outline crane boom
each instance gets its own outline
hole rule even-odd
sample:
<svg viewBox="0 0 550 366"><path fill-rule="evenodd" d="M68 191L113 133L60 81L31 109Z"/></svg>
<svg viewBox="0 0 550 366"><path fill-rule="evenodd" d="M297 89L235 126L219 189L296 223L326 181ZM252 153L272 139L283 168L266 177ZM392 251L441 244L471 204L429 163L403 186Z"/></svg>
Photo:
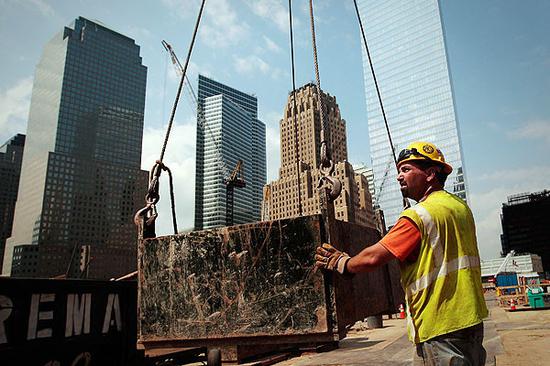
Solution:
<svg viewBox="0 0 550 366"><path fill-rule="evenodd" d="M197 122L200 127L207 132L212 139L216 147L215 151L216 159L218 166L222 172L223 180L230 176L230 172L222 157L218 144L216 142L214 134L210 128L205 122L205 117L202 108L198 103L198 99L189 79L186 74L184 88L187 92L194 107L197 112ZM162 44L169 54L174 67L180 76L183 72L183 68L170 44L163 40Z"/></svg>
<svg viewBox="0 0 550 366"><path fill-rule="evenodd" d="M511 258L515 255L515 251L513 250L511 250L504 259L500 266L498 268L495 274L494 275L495 280L497 276L497 275L502 272L503 272L507 264Z"/></svg>
<svg viewBox="0 0 550 366"><path fill-rule="evenodd" d="M244 188L246 185L242 172L243 160L238 160L235 167L232 172L230 172L222 156L219 146L216 141L215 136L211 129L205 121L204 113L195 93L186 74L185 76L185 87L192 102L197 111L197 122L200 127L209 134L215 145L215 153L217 162L223 177L223 181L226 186L226 225L229 226L233 225L234 190L235 187L240 188ZM162 44L170 56L172 62L178 74L183 75L183 68L170 44L169 44L163 39Z"/></svg>

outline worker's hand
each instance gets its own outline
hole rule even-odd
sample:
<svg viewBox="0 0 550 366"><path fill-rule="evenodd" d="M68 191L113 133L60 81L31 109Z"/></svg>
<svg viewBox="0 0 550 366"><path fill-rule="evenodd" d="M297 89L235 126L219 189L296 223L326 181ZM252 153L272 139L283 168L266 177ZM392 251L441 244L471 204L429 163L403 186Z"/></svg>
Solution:
<svg viewBox="0 0 550 366"><path fill-rule="evenodd" d="M315 263L315 267L336 271L341 274L344 274L347 262L349 261L350 257L347 253L339 251L331 245L327 243L323 243L322 246L316 248Z"/></svg>

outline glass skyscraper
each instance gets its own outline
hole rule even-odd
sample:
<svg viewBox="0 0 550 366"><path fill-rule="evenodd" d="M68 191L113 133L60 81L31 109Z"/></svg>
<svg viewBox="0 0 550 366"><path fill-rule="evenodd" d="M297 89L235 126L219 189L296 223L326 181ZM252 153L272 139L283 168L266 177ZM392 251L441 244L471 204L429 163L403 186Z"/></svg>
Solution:
<svg viewBox="0 0 550 366"><path fill-rule="evenodd" d="M224 182L236 165L238 160L243 160L243 172L246 188L234 188L233 221L236 225L260 220L260 216L263 187L266 182L266 135L265 124L257 119L257 98L203 76L199 74L198 85L198 104L197 127L196 162L195 217L195 229L198 230L222 226L226 225L226 186Z"/></svg>
<svg viewBox="0 0 550 366"><path fill-rule="evenodd" d="M6 239L11 236L12 227L20 177L22 159L26 136L18 133L0 147L0 180L2 183L2 188L0 192L0 272L2 267Z"/></svg>
<svg viewBox="0 0 550 366"><path fill-rule="evenodd" d="M147 172L140 170L147 68L142 63L139 46L133 40L98 23L80 17L47 42L36 69L29 115L26 143L12 235L7 243L4 259L3 274L11 274L12 258L17 262L17 275L41 277L63 275L96 278L107 278L127 273L136 268L136 231L132 218L139 206L143 205L147 184ZM38 256L14 257L14 253L38 252Z"/></svg>
<svg viewBox="0 0 550 366"><path fill-rule="evenodd" d="M458 126L455 110L444 35L438 0L360 0L358 5L392 137L397 154L410 143L417 140L433 142L442 150L446 159L454 168L446 183L446 189L466 200L467 192ZM363 57L369 138L376 193L374 201L383 209L387 225L393 225L402 209L402 197L396 179L396 170L373 79L364 48Z"/></svg>

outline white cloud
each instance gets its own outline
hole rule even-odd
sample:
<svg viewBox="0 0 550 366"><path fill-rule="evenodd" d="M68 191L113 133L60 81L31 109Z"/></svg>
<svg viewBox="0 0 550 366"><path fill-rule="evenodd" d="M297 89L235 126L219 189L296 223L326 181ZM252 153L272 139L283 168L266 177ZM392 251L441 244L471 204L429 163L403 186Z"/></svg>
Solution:
<svg viewBox="0 0 550 366"><path fill-rule="evenodd" d="M516 168L512 168L505 170L489 172L481 175L476 178L477 181L481 181L495 186L500 185L506 185L514 187L522 184L529 183L537 185L544 182L550 185L550 179L545 179L545 177L550 177L549 167L539 166L529 166L531 167Z"/></svg>
<svg viewBox="0 0 550 366"><path fill-rule="evenodd" d="M522 126L516 129L509 132L508 136L514 139L542 139L545 143L550 143L550 121L537 120L539 121L531 121L526 123Z"/></svg>
<svg viewBox="0 0 550 366"><path fill-rule="evenodd" d="M272 127L266 127L266 144L267 162L268 170L267 174L268 182L278 179L278 172L280 165L280 142L279 129Z"/></svg>
<svg viewBox="0 0 550 366"><path fill-rule="evenodd" d="M249 28L248 24L238 17L237 13L231 6L232 2L225 0L210 0L206 2L199 29L199 35L202 41L208 46L214 48L223 48L237 44L247 37L249 32ZM199 7L197 1L183 0L162 0L162 3L176 15L186 20L195 19L198 15Z"/></svg>
<svg viewBox="0 0 550 366"><path fill-rule="evenodd" d="M204 65L199 66L194 62L190 60L186 73L187 77L192 84L192 87L195 92L197 87L196 82L199 74L209 77L210 73L209 70L204 67ZM167 75L169 82L176 85L179 84L181 77L181 73L177 71L176 67L173 65L169 66L167 71ZM171 60L167 61L171 64ZM184 60L180 60L180 62L184 62ZM182 68L184 65L182 63Z"/></svg>
<svg viewBox="0 0 550 366"><path fill-rule="evenodd" d="M236 71L242 74L249 74L249 75L258 71L263 74L267 74L271 69L270 65L261 58L255 55L251 55L243 57L234 56L234 64Z"/></svg>
<svg viewBox="0 0 550 366"><path fill-rule="evenodd" d="M278 176L280 164L280 138L279 123L283 113L281 112L271 110L267 112L260 111L260 120L266 124L266 142L267 168L267 178L268 182L278 179Z"/></svg>
<svg viewBox="0 0 550 366"><path fill-rule="evenodd" d="M475 179L476 184L482 183L483 185L491 188L481 192L471 194L469 200L476 222L478 241L481 255L483 259L488 259L498 257L501 250L500 234L502 233L500 218L502 204L507 202L507 197L511 195L526 192L535 192L550 188L550 167L546 166L533 166L524 168L490 172Z"/></svg>
<svg viewBox="0 0 550 366"><path fill-rule="evenodd" d="M227 0L212 0L207 3L205 10L206 15L202 26L199 33L202 40L205 44L213 48L224 48L229 46L238 44L244 39L248 37L249 29L248 24L238 17L236 11L232 8Z"/></svg>
<svg viewBox="0 0 550 366"><path fill-rule="evenodd" d="M314 1L313 5L314 19L316 25L320 23L326 23L328 22L325 18L320 15L326 9L332 6L336 6L334 4L330 4L329 1ZM309 1L301 2L301 10L307 18L308 28L310 25L310 12Z"/></svg>
<svg viewBox="0 0 550 366"><path fill-rule="evenodd" d="M2 139L0 143L2 143L16 133L25 133L28 116L33 82L32 77L27 77L17 81L15 84L6 90L0 91L0 135Z"/></svg>
<svg viewBox="0 0 550 366"><path fill-rule="evenodd" d="M196 1L186 0L162 0L162 3L171 10L173 13L182 18L187 18L193 16L197 16L198 9Z"/></svg>
<svg viewBox="0 0 550 366"><path fill-rule="evenodd" d="M135 39L138 44L149 44L152 42L156 42L157 40L153 35L153 33L148 28L132 25L130 26L129 26L125 32L125 34L129 35L131 38Z"/></svg>
<svg viewBox="0 0 550 366"><path fill-rule="evenodd" d="M264 35L263 38L267 49L276 53L280 53L282 50L280 46L268 37Z"/></svg>
<svg viewBox="0 0 550 366"><path fill-rule="evenodd" d="M250 7L255 14L267 20L271 21L283 32L287 33L289 29L289 17L287 8L283 5L281 1L275 0L246 0L246 4ZM299 20L293 17L293 26L297 25L299 24Z"/></svg>
<svg viewBox="0 0 550 366"><path fill-rule="evenodd" d="M50 5L46 2L42 0L28 0L29 5L30 5L41 13L43 16L48 17L52 17L56 16L56 14L52 6Z"/></svg>
<svg viewBox="0 0 550 366"><path fill-rule="evenodd" d="M254 76L258 72L264 75L269 75L273 79L277 80L284 76L285 72L281 69L272 66L265 61L260 57L256 55L250 55L244 57L234 56L234 67L237 72L244 75L250 76Z"/></svg>
<svg viewBox="0 0 550 366"><path fill-rule="evenodd" d="M174 123L163 162L171 171L173 176L177 224L179 231L192 228L194 224L195 163L195 145L196 127L194 121L190 120L183 124ZM161 128L145 128L144 135L142 157L142 168L149 171L159 157L166 132L165 127ZM157 236L173 234L172 219L170 201L168 173L163 172L160 181L160 200L157 207L159 214L157 221Z"/></svg>

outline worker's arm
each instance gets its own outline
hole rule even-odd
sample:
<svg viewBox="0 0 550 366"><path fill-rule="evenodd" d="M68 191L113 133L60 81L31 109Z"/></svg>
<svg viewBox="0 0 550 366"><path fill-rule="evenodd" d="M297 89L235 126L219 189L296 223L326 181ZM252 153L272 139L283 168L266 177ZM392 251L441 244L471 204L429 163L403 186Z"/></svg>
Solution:
<svg viewBox="0 0 550 366"><path fill-rule="evenodd" d="M355 273L368 272L376 269L376 268L385 264L396 257L379 242L364 249L358 254L350 259L347 263L345 270L350 273Z"/></svg>
<svg viewBox="0 0 550 366"><path fill-rule="evenodd" d="M377 243L364 249L354 257L350 257L347 253L338 250L331 245L326 243L317 248L315 258L317 267L336 271L342 274L346 272L351 273L358 273L371 271L395 258L404 261L411 258L414 250L418 248L420 244L421 238L420 232L414 223L407 219L400 219L388 234L381 240Z"/></svg>
<svg viewBox="0 0 550 366"><path fill-rule="evenodd" d="M315 265L320 268L324 268L342 273L355 273L371 271L395 258L396 257L379 242L374 245L366 248L354 257L350 257L347 253L338 250L328 243L324 243L322 246L317 248L315 258L316 262Z"/></svg>

